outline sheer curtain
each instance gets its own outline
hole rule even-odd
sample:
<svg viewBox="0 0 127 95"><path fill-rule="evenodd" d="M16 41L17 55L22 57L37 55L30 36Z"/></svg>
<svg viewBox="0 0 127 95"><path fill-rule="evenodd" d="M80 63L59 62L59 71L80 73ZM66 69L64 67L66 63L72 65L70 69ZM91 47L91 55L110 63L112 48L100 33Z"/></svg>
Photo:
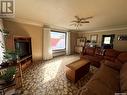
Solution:
<svg viewBox="0 0 127 95"><path fill-rule="evenodd" d="M43 60L53 59L51 58L53 58L52 52L51 41L51 33L49 32L51 32L50 28L44 28L44 32L43 30L44 34L43 39Z"/></svg>
<svg viewBox="0 0 127 95"><path fill-rule="evenodd" d="M3 45L1 43L4 43L4 39L1 32L0 33L0 64L1 64L3 59L3 54L4 50L1 46ZM3 23L1 18L0 21L0 29L3 29Z"/></svg>
<svg viewBox="0 0 127 95"><path fill-rule="evenodd" d="M70 55L70 32L67 32L66 41L66 55Z"/></svg>

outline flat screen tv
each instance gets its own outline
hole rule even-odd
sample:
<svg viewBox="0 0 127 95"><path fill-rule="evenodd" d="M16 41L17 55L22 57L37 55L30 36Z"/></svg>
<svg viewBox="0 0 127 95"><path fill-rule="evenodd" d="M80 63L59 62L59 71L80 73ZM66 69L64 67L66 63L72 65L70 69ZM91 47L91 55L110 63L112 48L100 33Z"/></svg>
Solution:
<svg viewBox="0 0 127 95"><path fill-rule="evenodd" d="M16 54L18 54L18 58L21 59L25 57L30 56L32 54L31 49L31 43L27 41L16 41L15 44L15 49L18 53Z"/></svg>

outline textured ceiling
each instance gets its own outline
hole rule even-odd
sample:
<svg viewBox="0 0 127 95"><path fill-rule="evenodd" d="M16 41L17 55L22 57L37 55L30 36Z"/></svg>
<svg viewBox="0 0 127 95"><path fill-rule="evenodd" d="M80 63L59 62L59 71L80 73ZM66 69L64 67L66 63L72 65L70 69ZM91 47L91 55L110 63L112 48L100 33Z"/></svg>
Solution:
<svg viewBox="0 0 127 95"><path fill-rule="evenodd" d="M57 26L69 29L75 29L75 27L71 26L70 27L70 22L73 20L75 15L79 15L77 16L82 17L94 16L92 17L94 18L90 19L90 23L82 25L84 26L79 29L86 30L95 30L101 28L107 27L122 26L127 25L127 0L15 0L16 2L16 18L19 19L25 19L30 20L37 23L42 24L47 24L53 26Z"/></svg>

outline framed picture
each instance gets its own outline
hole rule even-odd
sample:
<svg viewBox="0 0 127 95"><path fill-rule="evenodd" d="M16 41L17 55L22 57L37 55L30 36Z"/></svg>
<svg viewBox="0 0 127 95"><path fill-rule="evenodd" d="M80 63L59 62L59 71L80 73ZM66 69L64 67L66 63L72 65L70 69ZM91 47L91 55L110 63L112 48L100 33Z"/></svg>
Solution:
<svg viewBox="0 0 127 95"><path fill-rule="evenodd" d="M120 41L127 41L127 35L118 35L117 39Z"/></svg>
<svg viewBox="0 0 127 95"><path fill-rule="evenodd" d="M91 41L97 43L98 37L98 35L96 34L92 35L91 34L90 39Z"/></svg>

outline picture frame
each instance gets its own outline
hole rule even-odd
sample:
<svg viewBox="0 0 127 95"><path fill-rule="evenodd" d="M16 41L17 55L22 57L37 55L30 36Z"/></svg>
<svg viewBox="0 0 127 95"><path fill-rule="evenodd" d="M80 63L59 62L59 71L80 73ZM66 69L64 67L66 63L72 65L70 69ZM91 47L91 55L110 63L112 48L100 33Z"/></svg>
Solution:
<svg viewBox="0 0 127 95"><path fill-rule="evenodd" d="M90 35L90 39L92 43L93 42L97 43L98 37L98 35L96 34L92 34L94 35Z"/></svg>

